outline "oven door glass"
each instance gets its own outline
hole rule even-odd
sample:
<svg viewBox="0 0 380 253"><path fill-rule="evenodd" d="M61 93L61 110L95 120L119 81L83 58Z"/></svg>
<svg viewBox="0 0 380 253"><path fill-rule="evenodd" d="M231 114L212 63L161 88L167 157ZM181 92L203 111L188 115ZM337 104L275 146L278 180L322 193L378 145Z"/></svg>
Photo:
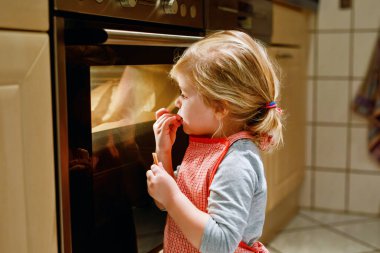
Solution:
<svg viewBox="0 0 380 253"><path fill-rule="evenodd" d="M94 66L90 68L91 88L91 122L93 135L102 131L120 128L127 126L134 125L155 120L155 111L163 107L165 107L171 111L175 109L174 102L178 95L178 89L167 79L172 65L138 65L130 66Z"/></svg>
<svg viewBox="0 0 380 253"><path fill-rule="evenodd" d="M67 55L67 86L70 159L70 194L73 252L152 252L162 246L166 213L159 210L147 192L146 179L146 172L152 164L152 153L155 149L155 141L152 127L155 120L155 111L163 107L175 112L175 100L179 94L178 89L168 77L173 61L184 49L174 48L127 46L66 46ZM173 152L173 166L179 165L187 145L187 138L180 128Z"/></svg>

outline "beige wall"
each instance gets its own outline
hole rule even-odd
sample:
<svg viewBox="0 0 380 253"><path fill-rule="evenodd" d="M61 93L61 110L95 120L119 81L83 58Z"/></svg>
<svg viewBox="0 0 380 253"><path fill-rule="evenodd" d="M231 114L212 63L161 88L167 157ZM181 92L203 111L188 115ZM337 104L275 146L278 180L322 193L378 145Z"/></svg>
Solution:
<svg viewBox="0 0 380 253"><path fill-rule="evenodd" d="M338 0L320 0L320 8L310 29L311 38L308 77L307 130L307 158L305 166L306 175L302 191L300 203L301 207L371 214L380 214L380 163L375 162L368 154L367 147L367 121L350 110L350 104L364 78L376 40L380 22L380 0L352 0L352 9L340 9Z"/></svg>

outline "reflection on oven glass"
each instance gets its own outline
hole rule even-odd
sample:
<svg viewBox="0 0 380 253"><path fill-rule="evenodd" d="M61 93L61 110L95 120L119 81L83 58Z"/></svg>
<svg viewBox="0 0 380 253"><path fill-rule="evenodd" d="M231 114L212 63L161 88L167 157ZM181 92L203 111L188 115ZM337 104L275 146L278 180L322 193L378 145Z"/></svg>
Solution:
<svg viewBox="0 0 380 253"><path fill-rule="evenodd" d="M99 171L123 167L127 164L138 164L146 168L151 165L151 157L152 147L155 147L152 125L155 120L155 111L163 107L167 108L171 111L175 109L175 101L178 95L178 90L168 76L172 65L129 65L127 66L91 66L90 70L91 84L91 115L92 137L92 163L94 171Z"/></svg>
<svg viewBox="0 0 380 253"><path fill-rule="evenodd" d="M96 228L100 231L110 231L115 221L121 224L112 231L123 231L121 221L125 221L126 226L135 233L138 253L146 253L162 244L164 227L166 215L157 208L148 194L147 190L145 173L152 163L152 158L151 154L154 150L155 146L154 136L152 127L155 120L155 111L163 107L167 108L173 112L175 108L175 100L179 94L178 90L168 76L172 65L130 65L126 66L90 66L92 147L91 163L93 172L94 206L94 215L96 222ZM133 214L120 217L116 214L129 212ZM128 230L120 233L131 234Z"/></svg>
<svg viewBox="0 0 380 253"><path fill-rule="evenodd" d="M133 208L134 215L134 219L136 226L136 233L138 240L137 242L138 246L138 251L143 253L150 252L159 245L163 243L163 239L164 229L166 218L166 213L161 211L157 208ZM149 220L149 222L146 221Z"/></svg>
<svg viewBox="0 0 380 253"><path fill-rule="evenodd" d="M154 115L155 111L162 107L166 107L170 110L174 109L174 102L179 93L168 77L171 65L130 65L128 66L93 66L90 71L91 77L91 102L92 132L94 132L126 126L154 120Z"/></svg>

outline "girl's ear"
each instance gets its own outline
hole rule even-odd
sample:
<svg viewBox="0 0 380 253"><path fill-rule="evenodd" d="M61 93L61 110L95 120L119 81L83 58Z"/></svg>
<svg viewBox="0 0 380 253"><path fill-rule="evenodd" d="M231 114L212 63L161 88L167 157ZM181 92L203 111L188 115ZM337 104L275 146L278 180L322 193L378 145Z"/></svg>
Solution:
<svg viewBox="0 0 380 253"><path fill-rule="evenodd" d="M222 101L220 102L216 102L215 105L215 111L217 119L221 120L222 119L228 115L229 111L227 108L228 108L228 103L226 101Z"/></svg>

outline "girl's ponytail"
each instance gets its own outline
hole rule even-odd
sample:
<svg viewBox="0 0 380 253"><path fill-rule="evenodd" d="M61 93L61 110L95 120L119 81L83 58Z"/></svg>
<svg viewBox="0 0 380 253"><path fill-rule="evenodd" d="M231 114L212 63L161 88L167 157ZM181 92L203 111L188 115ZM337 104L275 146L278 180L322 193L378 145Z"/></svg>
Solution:
<svg viewBox="0 0 380 253"><path fill-rule="evenodd" d="M258 145L261 150L270 152L278 148L282 144L283 140L282 127L283 129L283 112L281 108L274 102L270 102L261 109L260 110L260 117L256 120L254 124L250 124L246 126L246 130L252 132L254 142Z"/></svg>

